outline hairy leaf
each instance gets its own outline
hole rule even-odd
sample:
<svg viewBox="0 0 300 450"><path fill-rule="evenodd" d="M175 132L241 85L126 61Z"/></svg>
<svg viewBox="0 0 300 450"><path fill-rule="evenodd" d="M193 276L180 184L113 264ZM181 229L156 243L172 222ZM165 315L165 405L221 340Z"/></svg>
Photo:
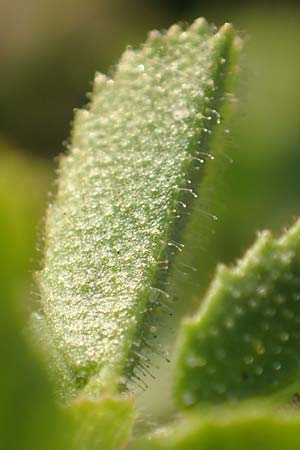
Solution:
<svg viewBox="0 0 300 450"><path fill-rule="evenodd" d="M184 407L193 405L199 402L215 403L256 396L286 395L292 397L300 387L299 379L300 363L299 351L300 333L300 220L280 238L275 240L269 232L262 232L256 243L237 264L234 268L220 267L196 318L188 321L184 325L180 347L176 377L176 395L179 404Z"/></svg>
<svg viewBox="0 0 300 450"><path fill-rule="evenodd" d="M223 100L231 64L234 31L230 25L226 25L216 32L208 26L204 20L198 19L187 31L173 25L165 35L153 31L139 51L127 50L118 65L113 80L98 73L89 110L77 111L70 153L61 160L57 198L49 208L47 218L45 264L40 276L43 313L50 333L68 367L74 375L76 388L85 388L87 392L117 391L126 365L134 360L145 331L143 320L146 314L172 300L166 290L167 278L174 257L186 245L181 239L185 223L189 220L196 200L207 152L207 144L213 128L220 120L218 109Z"/></svg>

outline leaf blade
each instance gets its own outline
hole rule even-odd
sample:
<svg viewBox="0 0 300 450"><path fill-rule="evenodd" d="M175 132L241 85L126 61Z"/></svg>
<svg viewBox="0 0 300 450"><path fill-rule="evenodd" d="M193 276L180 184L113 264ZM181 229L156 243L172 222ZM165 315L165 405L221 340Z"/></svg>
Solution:
<svg viewBox="0 0 300 450"><path fill-rule="evenodd" d="M290 411L283 413L275 413L259 403L236 406L214 408L204 414L196 411L185 416L175 425L167 427L158 433L142 438L133 444L132 450L213 450L217 449L230 450L234 449L245 450L279 450L283 448L289 450L294 449L298 442L299 416Z"/></svg>
<svg viewBox="0 0 300 450"><path fill-rule="evenodd" d="M291 400L293 389L299 388L298 375L299 367L298 348L300 327L298 316L300 305L299 285L300 221L279 239L274 239L269 232L262 233L255 244L238 263L236 267L229 269L223 266L219 268L197 317L185 324L179 349L175 388L177 400L181 407L187 407L197 403L216 403L260 396L283 400L279 392L285 393Z"/></svg>
<svg viewBox="0 0 300 450"><path fill-rule="evenodd" d="M77 113L73 136L72 151L61 161L59 187L56 200L48 210L46 240L45 266L40 275L40 282L44 315L62 354L78 380L78 385L89 384L89 390L118 390L122 374L137 336L142 334L141 325L146 309L151 309L156 302L158 293L164 295L164 285L172 259L183 246L179 240L185 217L181 206L193 204L199 184L202 160L197 153L203 151L214 120L206 120L205 116L219 98L226 72L226 59L230 52L234 33L232 27L228 24L214 34L203 20L198 20L185 32L177 26L173 27L163 36L152 34L141 51L127 51L121 60L113 81L97 75L94 98L89 110Z"/></svg>

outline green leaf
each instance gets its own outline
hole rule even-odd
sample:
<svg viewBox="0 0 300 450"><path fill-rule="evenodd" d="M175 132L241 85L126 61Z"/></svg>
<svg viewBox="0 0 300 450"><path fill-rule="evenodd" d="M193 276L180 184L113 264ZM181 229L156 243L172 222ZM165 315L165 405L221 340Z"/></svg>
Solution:
<svg viewBox="0 0 300 450"><path fill-rule="evenodd" d="M20 150L10 146L0 139L0 266L1 299L6 297L6 287L11 290L11 298L23 300L30 291L29 286L32 282L30 274L36 255L36 225L41 218L47 195L49 180L46 163L24 155Z"/></svg>
<svg viewBox="0 0 300 450"><path fill-rule="evenodd" d="M279 239L274 239L269 232L262 232L256 243L237 264L234 268L219 267L216 275L196 318L187 321L184 325L180 343L176 377L176 395L179 406L186 407L199 403L215 403L257 396L268 396L275 401L291 398L300 388L299 376L300 366L299 348L300 332L300 220Z"/></svg>
<svg viewBox="0 0 300 450"><path fill-rule="evenodd" d="M99 450L103 449L108 450L118 450L124 447L128 439L131 432L134 417L133 410L133 401L129 399L124 399L109 397L105 397L100 400L93 400L86 398L77 399L68 409L69 416L71 420L72 428L73 432L71 438L73 442L72 450Z"/></svg>
<svg viewBox="0 0 300 450"><path fill-rule="evenodd" d="M94 90L89 110L78 111L75 120L71 149L68 155L61 160L59 172L59 186L56 199L49 208L47 218L45 265L40 277L43 313L53 339L74 376L76 388L95 393L119 390L122 375L128 374L127 366L135 364L139 347L146 333L145 317L154 310L163 309L172 299L166 289L168 275L175 255L182 250L185 244L181 239L185 223L189 221L196 200L207 152L209 138L213 128L220 120L218 111L224 96L228 79L231 75L234 31L228 23L215 33L203 19L199 19L186 31L175 25L164 35L153 31L140 51L126 50L118 66L113 80L100 74L96 76Z"/></svg>
<svg viewBox="0 0 300 450"><path fill-rule="evenodd" d="M65 421L61 411L55 403L52 389L46 374L46 370L42 366L37 356L24 335L21 331L24 326L24 322L21 318L20 309L15 297L15 287L7 285L1 292L0 311L0 351L1 359L0 382L0 435L1 449L10 450L67 450L64 434Z"/></svg>
<svg viewBox="0 0 300 450"><path fill-rule="evenodd" d="M132 429L134 417L133 403L133 399L126 399L119 397L104 397L91 399L85 396L77 396L76 400L68 404L64 409L68 421L68 425L66 437L68 437L68 444L72 450L91 450L95 449L116 450L122 448L129 437ZM31 328L33 332L33 338L38 340L41 344L41 355L49 366L51 378L59 396L60 401L72 396L72 392L68 391L73 382L72 375L58 351L53 341L44 318L39 314L34 314L31 320Z"/></svg>
<svg viewBox="0 0 300 450"><path fill-rule="evenodd" d="M293 450L298 447L300 419L298 415L288 412L277 414L257 403L251 405L226 408L213 409L205 414L195 412L167 428L159 430L156 434L151 435L136 442L129 450L247 450Z"/></svg>
<svg viewBox="0 0 300 450"><path fill-rule="evenodd" d="M55 402L52 387L48 379L47 372L32 347L23 330L26 323L25 310L28 304L30 278L29 273L30 265L29 260L34 254L35 227L46 195L47 179L45 164L24 156L13 148L0 142L0 287L0 392L0 448L7 450L68 450L64 437L65 420L61 411Z"/></svg>
<svg viewBox="0 0 300 450"><path fill-rule="evenodd" d="M39 313L31 314L29 326L31 339L41 359L48 368L48 374L55 389L55 392L58 400L63 402L74 394L74 383L75 385L74 375L68 367L62 354L59 352L57 343L55 342L44 316Z"/></svg>

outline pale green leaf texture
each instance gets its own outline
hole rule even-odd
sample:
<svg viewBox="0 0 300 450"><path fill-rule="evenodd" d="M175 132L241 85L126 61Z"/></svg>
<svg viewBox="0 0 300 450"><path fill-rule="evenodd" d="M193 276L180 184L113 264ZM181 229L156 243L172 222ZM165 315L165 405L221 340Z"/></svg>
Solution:
<svg viewBox="0 0 300 450"><path fill-rule="evenodd" d="M256 243L237 264L234 268L220 267L196 318L185 323L180 344L176 378L176 396L179 403L183 408L198 403L215 403L257 396L291 399L300 387L299 379L300 367L299 345L300 341L300 220L277 241L269 232L262 232Z"/></svg>
<svg viewBox="0 0 300 450"><path fill-rule="evenodd" d="M105 397L100 400L92 400L85 398L78 399L70 406L69 411L71 422L73 425L73 434L72 439L73 443L72 450L118 450L124 447L128 439L131 432L134 417L133 410L133 401L129 399L125 399Z"/></svg>
<svg viewBox="0 0 300 450"><path fill-rule="evenodd" d="M142 439L133 445L131 450L300 450L299 430L300 424L299 416L295 415L290 411L283 414L276 414L258 403L253 405L215 409L206 414L196 413L190 414L180 422L158 432L152 436Z"/></svg>
<svg viewBox="0 0 300 450"><path fill-rule="evenodd" d="M183 226L188 219L196 199L207 151L207 143L213 128L220 120L218 109L222 102L231 64L234 32L230 25L226 25L216 32L208 26L204 20L198 19L187 31L173 25L166 34L152 32L143 47L139 51L127 50L118 65L113 80L97 74L90 108L76 113L71 150L61 161L59 172L59 185L56 200L49 208L47 218L45 264L40 276L43 313L59 352L74 375L78 388L88 385L86 391L117 390L126 364L133 356L133 345L140 346L143 315L166 300L165 288L167 275L174 255L182 250L184 245L181 240Z"/></svg>

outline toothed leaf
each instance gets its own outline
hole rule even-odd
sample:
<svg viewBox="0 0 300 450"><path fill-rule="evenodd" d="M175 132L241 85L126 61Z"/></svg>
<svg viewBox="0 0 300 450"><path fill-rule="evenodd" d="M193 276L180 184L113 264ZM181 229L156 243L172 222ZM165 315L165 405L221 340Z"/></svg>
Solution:
<svg viewBox="0 0 300 450"><path fill-rule="evenodd" d="M300 336L300 220L279 239L274 239L270 232L263 232L255 244L238 263L234 268L220 267L196 318L189 321L184 324L179 353L176 376L176 396L180 406L185 407L200 403L215 403L257 396L291 397L299 390L300 358L299 354Z"/></svg>
<svg viewBox="0 0 300 450"><path fill-rule="evenodd" d="M127 50L120 61L113 80L97 74L90 108L76 113L70 153L60 161L58 196L49 208L47 217L45 265L40 275L43 313L53 339L75 378L78 389L86 386L87 391L116 391L132 348L142 334L142 320L144 313L157 303L159 295L163 295L166 278L174 256L185 245L181 241L182 231L195 203L205 160L208 140L214 126L219 120L218 109L222 101L230 64L233 36L233 29L227 24L216 33L200 18L186 31L175 25L164 35L153 32L140 51Z"/></svg>

